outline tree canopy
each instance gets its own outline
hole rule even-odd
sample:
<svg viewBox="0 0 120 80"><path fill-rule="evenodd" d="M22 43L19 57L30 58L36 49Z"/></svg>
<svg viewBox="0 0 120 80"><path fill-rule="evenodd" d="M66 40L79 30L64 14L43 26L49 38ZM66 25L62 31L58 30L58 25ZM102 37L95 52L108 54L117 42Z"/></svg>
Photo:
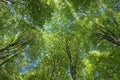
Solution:
<svg viewBox="0 0 120 80"><path fill-rule="evenodd" d="M119 80L120 78L119 73L120 75L120 22L120 0L0 0L0 80Z"/></svg>

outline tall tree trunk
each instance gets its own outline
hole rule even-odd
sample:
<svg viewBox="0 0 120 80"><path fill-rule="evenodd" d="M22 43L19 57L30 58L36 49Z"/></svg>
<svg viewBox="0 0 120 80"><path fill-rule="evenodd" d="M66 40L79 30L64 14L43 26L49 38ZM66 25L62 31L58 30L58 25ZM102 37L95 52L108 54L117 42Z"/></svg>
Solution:
<svg viewBox="0 0 120 80"><path fill-rule="evenodd" d="M72 79L72 80L76 80L76 64L73 63L73 61L71 53L70 48L68 44L68 41L66 39L66 52L68 56L69 60L70 72Z"/></svg>

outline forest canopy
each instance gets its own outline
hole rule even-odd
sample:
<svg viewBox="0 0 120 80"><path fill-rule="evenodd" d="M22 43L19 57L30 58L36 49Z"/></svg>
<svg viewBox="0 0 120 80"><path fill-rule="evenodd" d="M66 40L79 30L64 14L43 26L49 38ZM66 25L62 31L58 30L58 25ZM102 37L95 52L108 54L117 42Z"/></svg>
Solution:
<svg viewBox="0 0 120 80"><path fill-rule="evenodd" d="M0 80L119 80L120 78L120 38L120 0L0 0Z"/></svg>

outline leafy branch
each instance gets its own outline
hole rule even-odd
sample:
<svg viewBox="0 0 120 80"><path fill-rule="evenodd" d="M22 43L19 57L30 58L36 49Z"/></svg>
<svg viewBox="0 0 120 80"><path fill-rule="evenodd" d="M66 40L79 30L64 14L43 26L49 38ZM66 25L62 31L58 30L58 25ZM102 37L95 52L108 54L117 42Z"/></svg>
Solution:
<svg viewBox="0 0 120 80"><path fill-rule="evenodd" d="M13 57L14 57L18 55L17 52L19 50L24 47L26 44L28 44L29 42L31 42L32 39L33 39L33 37L31 37L31 38L27 39L26 40L23 38L23 35L21 35L14 41L15 37L13 39L11 39L10 43L4 47L4 48L0 49L0 59L4 61L0 63L0 66L2 66L4 64L10 61L10 60L13 59ZM11 54L11 52L10 52L11 50L15 52ZM11 56L11 57L10 57ZM10 57L10 58L9 58Z"/></svg>
<svg viewBox="0 0 120 80"><path fill-rule="evenodd" d="M104 39L117 46L120 46L120 38L113 32L109 30L109 29L102 26L98 26L97 28L98 29L94 31L93 35L98 38Z"/></svg>
<svg viewBox="0 0 120 80"><path fill-rule="evenodd" d="M70 48L70 47L68 43L68 40L66 40L66 52L68 56L69 60L70 72L73 80L76 80L76 61L74 65L71 53ZM77 59L76 60L77 62Z"/></svg>

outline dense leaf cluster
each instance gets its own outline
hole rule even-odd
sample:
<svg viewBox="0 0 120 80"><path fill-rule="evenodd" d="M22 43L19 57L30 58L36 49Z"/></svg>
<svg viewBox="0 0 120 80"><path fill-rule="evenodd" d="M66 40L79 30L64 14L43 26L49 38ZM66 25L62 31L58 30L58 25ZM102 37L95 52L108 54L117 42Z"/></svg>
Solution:
<svg viewBox="0 0 120 80"><path fill-rule="evenodd" d="M120 78L119 74L120 74L120 34L120 4L119 0L61 0L1 0L0 3L0 80L58 80L119 80Z"/></svg>

